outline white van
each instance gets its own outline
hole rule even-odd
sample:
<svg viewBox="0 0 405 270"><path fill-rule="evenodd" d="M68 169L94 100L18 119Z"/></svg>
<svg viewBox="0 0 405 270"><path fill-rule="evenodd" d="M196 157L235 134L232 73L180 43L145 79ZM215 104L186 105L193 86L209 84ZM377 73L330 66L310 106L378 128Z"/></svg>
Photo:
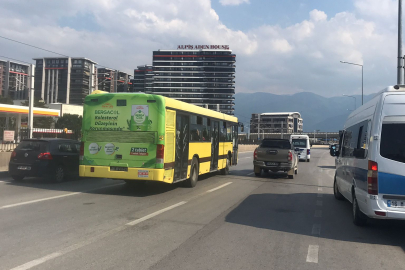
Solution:
<svg viewBox="0 0 405 270"><path fill-rule="evenodd" d="M335 151L331 149L331 155L336 157L336 168L334 186L334 197L340 200L344 198L353 203L353 220L356 225L365 225L367 217L383 219L405 219L405 86L391 86L378 93L373 99L350 114L344 126L344 130L340 132L339 148Z"/></svg>
<svg viewBox="0 0 405 270"><path fill-rule="evenodd" d="M310 162L310 145L309 136L307 135L291 135L290 139L295 148L299 148L299 160L305 160L308 162Z"/></svg>

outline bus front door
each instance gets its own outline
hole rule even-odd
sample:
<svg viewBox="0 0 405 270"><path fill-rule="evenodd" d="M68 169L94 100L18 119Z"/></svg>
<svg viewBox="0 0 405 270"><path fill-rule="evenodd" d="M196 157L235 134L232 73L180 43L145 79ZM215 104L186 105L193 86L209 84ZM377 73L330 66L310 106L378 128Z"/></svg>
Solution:
<svg viewBox="0 0 405 270"><path fill-rule="evenodd" d="M187 179L188 160L189 148L189 116L182 115L177 113L176 118L176 133L175 154L174 177L174 182L181 180Z"/></svg>
<svg viewBox="0 0 405 270"><path fill-rule="evenodd" d="M211 171L219 170L218 169L218 165L219 145L219 122L217 121L211 121L211 129L212 127L211 136Z"/></svg>

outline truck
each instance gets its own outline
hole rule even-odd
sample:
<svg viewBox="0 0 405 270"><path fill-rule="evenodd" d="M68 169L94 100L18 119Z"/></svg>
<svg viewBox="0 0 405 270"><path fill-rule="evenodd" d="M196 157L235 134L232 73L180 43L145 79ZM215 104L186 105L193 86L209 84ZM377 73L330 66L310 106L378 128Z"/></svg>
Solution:
<svg viewBox="0 0 405 270"><path fill-rule="evenodd" d="M254 158L253 162L254 168L254 172L257 177L261 176L263 172L270 172L268 171L277 172L282 171L287 173L289 179L293 179L294 175L298 174L298 156L290 140L284 139L263 139L260 145L255 149L254 154Z"/></svg>

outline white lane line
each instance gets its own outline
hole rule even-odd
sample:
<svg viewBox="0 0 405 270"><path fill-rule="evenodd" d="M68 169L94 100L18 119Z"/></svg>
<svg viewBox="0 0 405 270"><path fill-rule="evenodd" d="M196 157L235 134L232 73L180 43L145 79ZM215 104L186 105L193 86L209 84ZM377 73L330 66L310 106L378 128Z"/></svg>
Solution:
<svg viewBox="0 0 405 270"><path fill-rule="evenodd" d="M319 247L318 245L309 245L308 250L308 252L306 262L314 263L318 263L318 259Z"/></svg>
<svg viewBox="0 0 405 270"><path fill-rule="evenodd" d="M318 200L316 203L317 206L322 206L323 204L323 202Z"/></svg>
<svg viewBox="0 0 405 270"><path fill-rule="evenodd" d="M215 191L231 184L233 183L231 182L227 182L229 183L226 183L222 185L207 191L207 193L209 193Z"/></svg>
<svg viewBox="0 0 405 270"><path fill-rule="evenodd" d="M32 268L54 258L58 257L63 254L56 252L43 257L29 262L25 264L19 266L12 269L10 270L24 270Z"/></svg>
<svg viewBox="0 0 405 270"><path fill-rule="evenodd" d="M313 224L312 231L312 235L317 235L319 236L321 232L321 225L319 224Z"/></svg>
<svg viewBox="0 0 405 270"><path fill-rule="evenodd" d="M46 262L50 260L61 256L78 249L93 243L97 241L124 230L128 228L128 226L132 226L140 223L141 222L156 216L162 213L184 204L187 202L183 201L176 204L160 210L146 216L142 218L138 219L126 224L100 234L81 242L74 244L63 249L45 256L38 259L33 260L22 265L16 267L10 270L27 270Z"/></svg>
<svg viewBox="0 0 405 270"><path fill-rule="evenodd" d="M184 201L183 201L168 207L155 212L148 215L144 217L137 219L126 224L128 226L133 226L151 218L152 218L160 214L165 212L182 205L188 202Z"/></svg>
<svg viewBox="0 0 405 270"><path fill-rule="evenodd" d="M322 210L316 210L314 216L314 217L318 218L322 217Z"/></svg>
<svg viewBox="0 0 405 270"><path fill-rule="evenodd" d="M322 187L318 187L318 191L322 191Z"/></svg>
<svg viewBox="0 0 405 270"><path fill-rule="evenodd" d="M248 175L253 175L255 173L253 172L250 173L246 175L250 176Z"/></svg>
<svg viewBox="0 0 405 270"><path fill-rule="evenodd" d="M45 198L34 200L13 204L2 206L1 205L0 210L3 209L15 207L24 205L31 204L44 201L52 200L75 195L89 192L97 190L116 186L122 185L125 183L118 183L120 184L116 184L100 187L94 189L86 190L88 191L76 192L70 193L56 196Z"/></svg>
<svg viewBox="0 0 405 270"><path fill-rule="evenodd" d="M239 158L242 159L248 159L249 158L249 159L253 157L242 157L244 158Z"/></svg>

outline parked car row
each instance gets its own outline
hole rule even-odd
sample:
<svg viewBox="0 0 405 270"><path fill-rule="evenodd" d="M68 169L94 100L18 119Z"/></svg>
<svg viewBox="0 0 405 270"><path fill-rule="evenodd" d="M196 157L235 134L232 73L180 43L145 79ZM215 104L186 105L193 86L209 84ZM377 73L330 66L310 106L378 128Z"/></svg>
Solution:
<svg viewBox="0 0 405 270"><path fill-rule="evenodd" d="M9 164L9 175L16 181L21 181L25 177L44 177L52 181L61 182L66 179L67 176L75 177L79 177L79 158L80 144L78 141L67 139L28 139L20 142L20 143L12 153Z"/></svg>

